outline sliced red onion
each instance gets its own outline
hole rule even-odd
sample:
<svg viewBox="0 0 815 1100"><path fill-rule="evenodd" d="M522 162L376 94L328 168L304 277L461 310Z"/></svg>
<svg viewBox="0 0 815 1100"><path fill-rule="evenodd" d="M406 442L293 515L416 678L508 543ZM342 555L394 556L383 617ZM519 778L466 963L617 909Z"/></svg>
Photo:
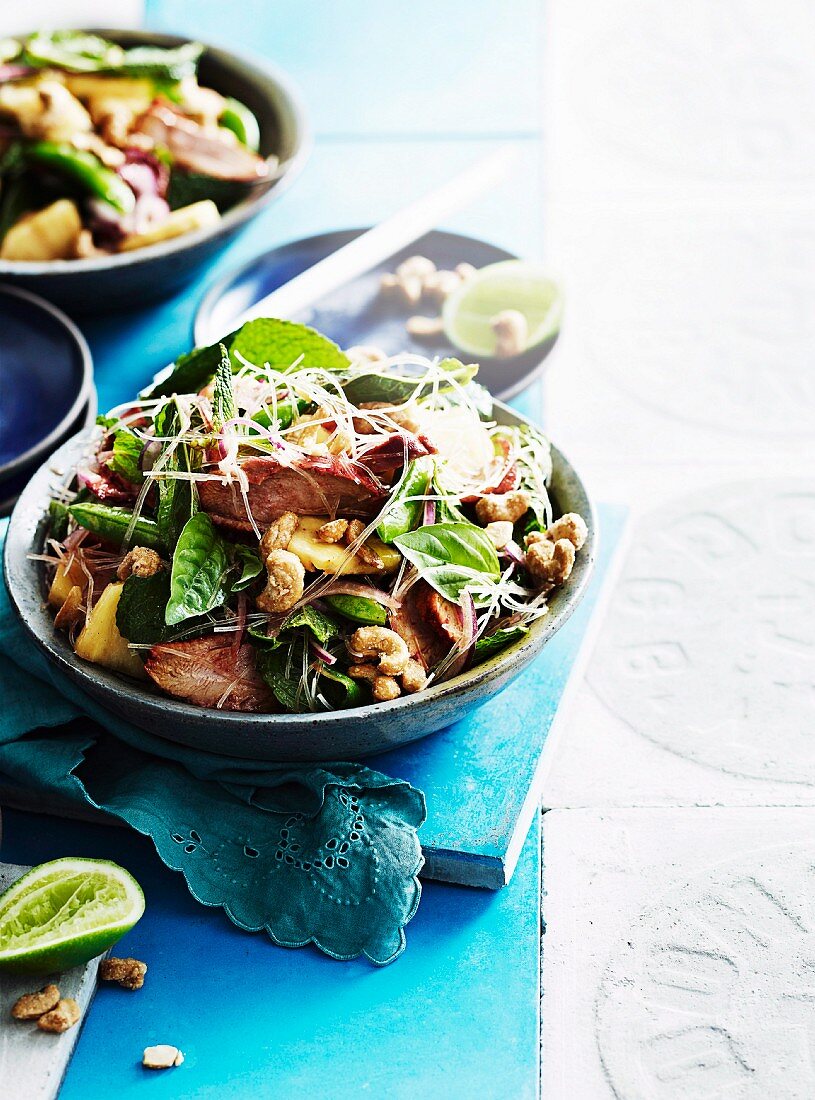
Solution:
<svg viewBox="0 0 815 1100"><path fill-rule="evenodd" d="M126 161L117 170L117 174L128 183L137 198L146 195L165 197L169 183L169 168L152 153L131 147L125 150Z"/></svg>
<svg viewBox="0 0 815 1100"><path fill-rule="evenodd" d="M236 655L241 646L246 627L247 619L247 601L245 592L241 592L238 597L237 614L237 625L234 646Z"/></svg>
<svg viewBox="0 0 815 1100"><path fill-rule="evenodd" d="M34 68L25 65L12 63L0 65L0 83L15 80L29 75L36 71Z"/></svg>
<svg viewBox="0 0 815 1100"><path fill-rule="evenodd" d="M373 600L394 612L399 610L401 602L390 595L376 588L356 582L341 580L331 584L322 592L323 596L330 595L348 595L357 596Z"/></svg>
<svg viewBox="0 0 815 1100"><path fill-rule="evenodd" d="M162 453L162 443L156 440L148 440L144 445L140 454L138 462L139 467L142 472L149 472L153 467L155 463Z"/></svg>
<svg viewBox="0 0 815 1100"><path fill-rule="evenodd" d="M312 652L325 664L330 667L336 663L337 658L317 642L312 639L311 644Z"/></svg>
<svg viewBox="0 0 815 1100"><path fill-rule="evenodd" d="M525 563L524 553L520 546L515 541L509 540L501 550L500 554L508 558L517 564L523 566Z"/></svg>
<svg viewBox="0 0 815 1100"><path fill-rule="evenodd" d="M433 500L426 500L424 503L423 518L423 526L427 526L435 524L436 520L436 502Z"/></svg>
<svg viewBox="0 0 815 1100"><path fill-rule="evenodd" d="M155 194L143 194L137 198L133 211L123 221L126 232L138 234L146 233L166 221L170 213L170 207L165 199Z"/></svg>

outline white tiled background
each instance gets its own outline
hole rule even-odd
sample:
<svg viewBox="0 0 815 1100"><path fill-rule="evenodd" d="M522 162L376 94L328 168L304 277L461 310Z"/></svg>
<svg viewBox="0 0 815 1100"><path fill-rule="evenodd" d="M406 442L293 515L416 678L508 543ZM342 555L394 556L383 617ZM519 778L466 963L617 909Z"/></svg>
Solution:
<svg viewBox="0 0 815 1100"><path fill-rule="evenodd" d="M653 0L553 0L548 5L545 109L548 255L568 284L568 321L549 382L549 429L602 499L624 499L635 512L631 543L589 669L571 710L544 797L544 860L543 1083L546 1100L815 1096L815 364L815 6L808 0L688 0L680 5Z"/></svg>

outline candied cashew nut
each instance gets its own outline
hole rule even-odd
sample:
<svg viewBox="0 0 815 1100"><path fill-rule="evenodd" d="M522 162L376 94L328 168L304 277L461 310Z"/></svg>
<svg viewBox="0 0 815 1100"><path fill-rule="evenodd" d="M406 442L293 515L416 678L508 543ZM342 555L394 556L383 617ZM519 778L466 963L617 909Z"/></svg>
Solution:
<svg viewBox="0 0 815 1100"><path fill-rule="evenodd" d="M419 255L414 255L404 260L396 269L396 276L399 278L417 277L423 281L436 272L436 264L427 257Z"/></svg>
<svg viewBox="0 0 815 1100"><path fill-rule="evenodd" d="M401 693L397 680L391 676L381 675L375 666L367 664L351 665L347 672L352 679L364 680L370 683L373 697L377 701L388 701L399 697Z"/></svg>
<svg viewBox="0 0 815 1100"><path fill-rule="evenodd" d="M406 323L406 330L408 334L419 339L431 339L440 335L443 331L443 321L441 317L430 317L417 315L409 317Z"/></svg>
<svg viewBox="0 0 815 1100"><path fill-rule="evenodd" d="M561 539L554 543L548 540L536 540L529 545L525 557L525 564L532 578L538 587L555 587L564 583L572 571L576 553L574 545L568 539Z"/></svg>
<svg viewBox="0 0 815 1100"><path fill-rule="evenodd" d="M142 988L147 970L147 964L133 958L123 958L111 957L102 961L99 968L99 978L104 981L114 981L123 988L133 991Z"/></svg>
<svg viewBox="0 0 815 1100"><path fill-rule="evenodd" d="M551 525L547 532L548 538L554 542L565 539L572 543L576 551L580 550L585 543L588 533L587 524L579 514L573 513L567 513L562 516Z"/></svg>
<svg viewBox="0 0 815 1100"><path fill-rule="evenodd" d="M58 987L50 983L37 992L22 995L12 1007L11 1012L12 1017L18 1020L29 1020L38 1018L47 1012L56 1007L60 999L60 992Z"/></svg>
<svg viewBox="0 0 815 1100"><path fill-rule="evenodd" d="M513 524L525 514L529 507L529 498L523 490L515 490L504 494L488 494L482 497L475 505L475 509L478 520L484 525L498 521L507 521Z"/></svg>
<svg viewBox="0 0 815 1100"><path fill-rule="evenodd" d="M500 312L490 319L490 325L496 337L495 356L499 358L508 358L519 354L525 350L529 334L527 319L519 310L508 309Z"/></svg>
<svg viewBox="0 0 815 1100"><path fill-rule="evenodd" d="M418 304L422 296L423 282L421 277L414 275L407 275L403 276L397 275L385 274L381 277L380 286L383 296L402 305L414 306Z"/></svg>
<svg viewBox="0 0 815 1100"><path fill-rule="evenodd" d="M378 626L368 626L356 629L348 642L349 652L355 657L378 658L377 672L383 676L397 676L405 670L409 659L409 653L407 645L401 636L389 628Z"/></svg>
<svg viewBox="0 0 815 1100"><path fill-rule="evenodd" d="M289 611L303 595L305 571L302 563L298 557L286 550L274 549L266 557L267 581L266 586L256 600L256 605L260 610L272 613Z"/></svg>
<svg viewBox="0 0 815 1100"><path fill-rule="evenodd" d="M317 531L317 537L322 541L328 543L336 543L342 540L349 525L348 520L339 518L322 525Z"/></svg>
<svg viewBox="0 0 815 1100"><path fill-rule="evenodd" d="M277 520L272 523L263 536L259 546L261 557L265 560L273 550L283 550L287 548L299 524L299 518L294 512L286 511Z"/></svg>
<svg viewBox="0 0 815 1100"><path fill-rule="evenodd" d="M144 1067L152 1069L165 1069L181 1065L184 1061L184 1055L177 1047L167 1044L160 1044L144 1048L142 1062Z"/></svg>
<svg viewBox="0 0 815 1100"><path fill-rule="evenodd" d="M72 998L59 999L55 1007L38 1018L37 1025L41 1030L53 1033L62 1033L76 1025L80 1018L80 1011L77 1002Z"/></svg>
<svg viewBox="0 0 815 1100"><path fill-rule="evenodd" d="M78 586L73 586L54 619L54 624L58 629L69 628L84 618L81 610L82 596L82 589Z"/></svg>
<svg viewBox="0 0 815 1100"><path fill-rule="evenodd" d="M455 270L456 273L462 281L466 281L476 274L477 270L475 266L469 263L463 262L456 265Z"/></svg>
<svg viewBox="0 0 815 1100"><path fill-rule="evenodd" d="M486 535L497 549L502 549L513 539L513 524L508 520L493 521L488 523L484 530Z"/></svg>
<svg viewBox="0 0 815 1100"><path fill-rule="evenodd" d="M380 347L373 345L355 345L345 350L345 354L353 362L373 363L382 362L388 359L388 354Z"/></svg>
<svg viewBox="0 0 815 1100"><path fill-rule="evenodd" d="M401 675L401 683L403 691L407 694L412 694L421 690L426 686L428 678L425 670L421 663L411 658L408 661Z"/></svg>
<svg viewBox="0 0 815 1100"><path fill-rule="evenodd" d="M122 581L133 575L139 577L149 577L158 573L162 567L161 558L156 551L145 547L135 546L124 557L117 570L117 578Z"/></svg>
<svg viewBox="0 0 815 1100"><path fill-rule="evenodd" d="M364 563L378 570L384 569L384 565L378 554L371 548L362 543L354 551L355 555ZM348 523L345 533L345 541L350 547L362 534L366 527L361 520L355 519Z"/></svg>
<svg viewBox="0 0 815 1100"><path fill-rule="evenodd" d="M456 271L440 270L431 273L423 279L423 289L425 297L441 305L461 284L462 278Z"/></svg>

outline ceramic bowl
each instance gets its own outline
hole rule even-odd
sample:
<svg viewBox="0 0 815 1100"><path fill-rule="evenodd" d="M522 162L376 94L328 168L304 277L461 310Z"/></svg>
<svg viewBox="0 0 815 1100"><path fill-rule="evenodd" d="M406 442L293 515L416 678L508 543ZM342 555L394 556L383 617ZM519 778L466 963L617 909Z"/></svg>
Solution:
<svg viewBox="0 0 815 1100"><path fill-rule="evenodd" d="M538 654L576 608L586 591L597 550L596 516L581 480L564 456L553 447L552 498L558 513L577 511L588 521L589 533L567 585L551 594L548 614L534 623L525 639L480 665L417 694L358 708L319 714L246 714L203 709L171 698L150 687L77 658L64 634L54 629L52 617L45 603L45 568L28 556L40 550L47 531L46 506L55 477L52 467L69 472L89 442L89 433L81 433L62 447L31 481L13 511L5 547L5 578L12 602L26 631L58 671L116 715L166 739L215 753L265 761L303 762L354 759L380 753L415 740L462 719L514 680ZM497 402L495 416L500 423L520 424L525 418Z"/></svg>
<svg viewBox="0 0 815 1100"><path fill-rule="evenodd" d="M30 262L0 260L0 279L40 294L77 312L99 312L115 307L136 306L166 295L188 283L204 263L224 249L241 228L287 189L302 169L311 145L304 111L299 97L286 76L269 64L252 62L233 53L207 46L198 65L201 84L243 101L257 116L261 133L260 154L277 156L281 164L271 180L253 187L247 198L225 212L217 225L132 252L72 261ZM91 31L126 47L145 45L168 47L180 45L190 39L144 31L96 29Z"/></svg>

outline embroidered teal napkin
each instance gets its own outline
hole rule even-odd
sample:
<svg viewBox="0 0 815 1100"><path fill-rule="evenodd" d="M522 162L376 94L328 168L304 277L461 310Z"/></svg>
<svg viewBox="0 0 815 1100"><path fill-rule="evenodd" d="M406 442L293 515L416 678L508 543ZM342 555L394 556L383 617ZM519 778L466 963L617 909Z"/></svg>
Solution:
<svg viewBox="0 0 815 1100"><path fill-rule="evenodd" d="M205 905L221 906L236 925L251 931L265 929L275 943L291 947L312 943L337 960L364 955L380 966L395 960L405 948L404 928L416 911L422 891L417 877L423 862L417 831L425 819L424 796L407 782L393 779L359 764L342 763L296 768L217 756L165 741L121 720L84 695L47 662L22 631L3 585L0 596L0 769L14 784L43 793L53 792L114 814L151 839L165 865L182 872L193 896ZM0 549L8 523L0 522Z"/></svg>

